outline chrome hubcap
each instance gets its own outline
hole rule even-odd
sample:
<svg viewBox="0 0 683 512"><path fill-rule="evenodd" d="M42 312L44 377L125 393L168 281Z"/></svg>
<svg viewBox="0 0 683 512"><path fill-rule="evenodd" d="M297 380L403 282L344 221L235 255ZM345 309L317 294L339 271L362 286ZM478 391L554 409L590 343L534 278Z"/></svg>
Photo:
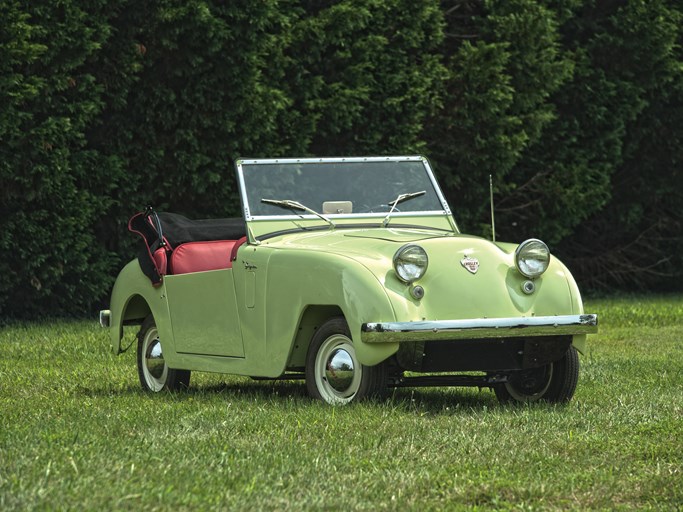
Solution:
<svg viewBox="0 0 683 512"><path fill-rule="evenodd" d="M146 355L146 363L149 374L158 380L162 377L165 365L165 364L161 347L158 337L150 342L147 348Z"/></svg>
<svg viewBox="0 0 683 512"><path fill-rule="evenodd" d="M146 384L151 391L158 392L162 390L165 386L169 371L164 359L158 332L157 328L152 326L147 332L144 339L142 356L143 354L142 370Z"/></svg>
<svg viewBox="0 0 683 512"><path fill-rule="evenodd" d="M354 349L350 338L342 334L336 334L327 338L322 344L316 356L315 367L315 378L316 386L323 400L331 404L344 404L352 401L360 386L362 375L361 366L356 358Z"/></svg>
<svg viewBox="0 0 683 512"><path fill-rule="evenodd" d="M342 393L348 389L353 381L354 373L354 362L351 356L346 350L340 348L333 351L326 364L325 377L329 385L336 391Z"/></svg>

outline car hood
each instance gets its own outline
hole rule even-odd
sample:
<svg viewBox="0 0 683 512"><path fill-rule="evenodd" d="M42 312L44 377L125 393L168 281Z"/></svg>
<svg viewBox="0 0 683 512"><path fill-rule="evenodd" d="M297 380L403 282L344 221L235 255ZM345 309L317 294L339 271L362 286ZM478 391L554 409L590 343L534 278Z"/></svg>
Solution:
<svg viewBox="0 0 683 512"><path fill-rule="evenodd" d="M380 255L397 248L397 244L414 243L427 240L446 238L464 237L453 233L436 231L428 229L396 228L353 228L318 231L287 234L271 244L283 248L309 249L319 251L338 253L351 257L362 259L368 257L372 259Z"/></svg>
<svg viewBox="0 0 683 512"><path fill-rule="evenodd" d="M514 259L515 244L497 243L478 237L425 229L381 228L363 229L340 229L292 234L282 238L271 245L284 249L312 250L337 254L341 257L350 258L362 264L382 283L394 307L397 319L408 320L471 318L540 315L578 314L576 297L572 298L573 281L567 269L557 258L551 257L550 266L543 276L534 280L535 290L531 295L523 292L523 284L528 280L517 271ZM425 275L414 284L422 286L425 291L424 299L416 300L410 294L411 287L398 279L393 268L393 256L400 247L409 243L419 244L427 252L429 264ZM463 259L478 263L475 273L472 265L465 265Z"/></svg>

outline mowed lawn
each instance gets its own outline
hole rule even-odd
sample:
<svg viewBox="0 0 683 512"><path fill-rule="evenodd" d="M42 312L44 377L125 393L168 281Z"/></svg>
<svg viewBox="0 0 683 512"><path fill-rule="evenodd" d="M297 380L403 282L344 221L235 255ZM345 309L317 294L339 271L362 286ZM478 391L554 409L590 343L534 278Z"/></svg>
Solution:
<svg viewBox="0 0 683 512"><path fill-rule="evenodd" d="M303 383L255 382L245 378L195 373L189 392L151 396L141 392L135 367L134 348L118 358L109 352L107 333L93 322L60 321L4 327L0 331L0 510L211 510L475 510L620 509L680 510L683 503L683 297L648 297L587 301L586 310L600 314L600 333L590 337L576 394L569 406L499 406L488 389L401 389L387 401L332 408L307 398Z"/></svg>

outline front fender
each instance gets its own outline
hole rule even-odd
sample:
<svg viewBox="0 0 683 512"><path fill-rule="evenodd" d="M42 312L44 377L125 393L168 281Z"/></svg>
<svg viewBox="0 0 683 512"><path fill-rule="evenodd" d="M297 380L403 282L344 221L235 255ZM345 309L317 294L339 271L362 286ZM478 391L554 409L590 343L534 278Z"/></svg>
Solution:
<svg viewBox="0 0 683 512"><path fill-rule="evenodd" d="M298 323L306 308L313 305L338 306L342 311L349 326L358 359L362 364L370 366L380 363L398 351L398 343L379 346L364 343L361 339L361 325L375 318L396 320L389 297L380 282L370 270L352 258L339 254L292 249L277 251L270 257L268 269L266 316L268 352L279 360L286 361L297 335Z"/></svg>
<svg viewBox="0 0 683 512"><path fill-rule="evenodd" d="M577 283L568 269L559 259L556 259L557 265L562 271L566 279L569 291L572 310L572 313L576 315L580 315L584 313L584 309L581 295ZM572 343L577 350L582 354L585 354L587 336L585 334L573 336Z"/></svg>

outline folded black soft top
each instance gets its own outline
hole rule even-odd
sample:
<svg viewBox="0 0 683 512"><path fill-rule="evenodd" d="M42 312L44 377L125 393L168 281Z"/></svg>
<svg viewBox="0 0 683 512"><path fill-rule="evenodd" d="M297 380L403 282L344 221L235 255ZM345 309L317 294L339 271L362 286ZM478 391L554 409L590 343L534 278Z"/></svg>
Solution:
<svg viewBox="0 0 683 512"><path fill-rule="evenodd" d="M179 214L163 212L159 212L158 217L161 223L163 231L163 235L171 246L175 247L182 243L197 241L224 240L236 240L246 235L246 228L244 218L201 219L197 220L189 219Z"/></svg>

